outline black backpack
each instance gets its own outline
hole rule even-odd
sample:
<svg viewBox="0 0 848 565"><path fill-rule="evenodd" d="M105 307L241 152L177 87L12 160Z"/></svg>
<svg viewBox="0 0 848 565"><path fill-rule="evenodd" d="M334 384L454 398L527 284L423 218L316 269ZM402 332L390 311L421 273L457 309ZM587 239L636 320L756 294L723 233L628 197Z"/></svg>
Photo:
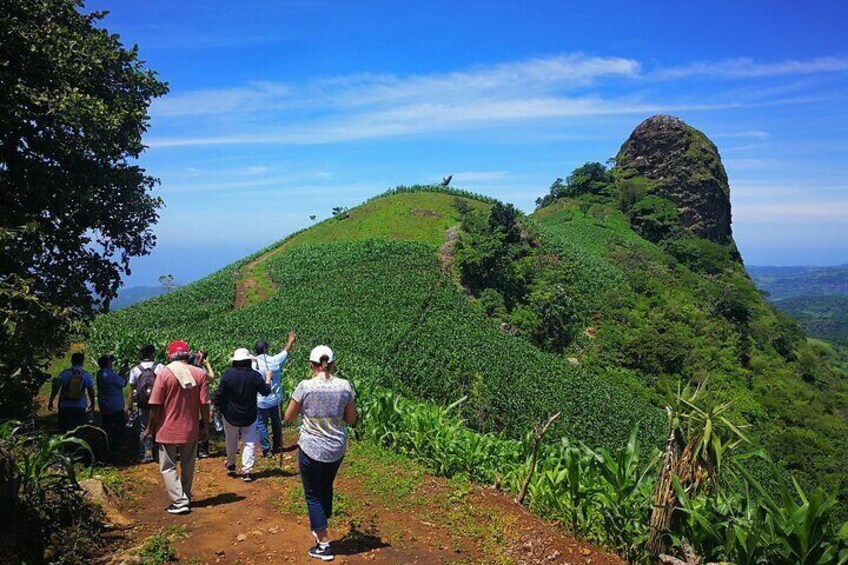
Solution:
<svg viewBox="0 0 848 565"><path fill-rule="evenodd" d="M140 409L148 409L150 406L149 401L156 378L155 368L157 367L155 363L150 366L151 367L145 368L139 365L141 372L136 383L137 399L137 404Z"/></svg>

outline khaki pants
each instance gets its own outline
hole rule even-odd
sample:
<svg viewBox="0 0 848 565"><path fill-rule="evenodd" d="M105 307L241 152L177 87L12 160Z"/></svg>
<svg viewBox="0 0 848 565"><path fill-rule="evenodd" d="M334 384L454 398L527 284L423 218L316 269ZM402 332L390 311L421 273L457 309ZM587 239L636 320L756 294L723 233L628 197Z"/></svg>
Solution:
<svg viewBox="0 0 848 565"><path fill-rule="evenodd" d="M255 452L257 432L257 423L255 422L249 426L233 426L224 417L224 425L226 440L227 462L227 466L231 466L235 465L238 451L238 442L240 437L243 443L242 458L242 471L246 474L251 474L255 461Z"/></svg>
<svg viewBox="0 0 848 565"><path fill-rule="evenodd" d="M165 487L175 506L182 507L190 505L191 491L197 453L197 442L191 442L182 445L166 444L159 445L159 455L160 471L163 477ZM177 473L176 462L178 453L180 460L180 477Z"/></svg>

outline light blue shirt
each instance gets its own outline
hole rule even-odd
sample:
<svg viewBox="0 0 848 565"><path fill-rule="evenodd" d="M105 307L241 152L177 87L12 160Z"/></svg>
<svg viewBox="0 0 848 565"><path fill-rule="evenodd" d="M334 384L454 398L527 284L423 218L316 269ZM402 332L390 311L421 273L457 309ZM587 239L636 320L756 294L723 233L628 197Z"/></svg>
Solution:
<svg viewBox="0 0 848 565"><path fill-rule="evenodd" d="M265 354L258 355L254 364L254 368L262 374L263 380L267 371L272 371L271 393L266 396L257 393L257 406L261 409L277 408L284 400L284 395L281 384L281 373L288 359L288 352L284 350L277 355L273 356Z"/></svg>

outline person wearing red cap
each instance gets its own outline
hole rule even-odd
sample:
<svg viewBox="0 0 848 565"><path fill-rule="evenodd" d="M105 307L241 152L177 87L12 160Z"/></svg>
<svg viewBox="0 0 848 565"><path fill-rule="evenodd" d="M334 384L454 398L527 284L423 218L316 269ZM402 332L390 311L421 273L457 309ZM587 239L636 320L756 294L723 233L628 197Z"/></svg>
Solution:
<svg viewBox="0 0 848 565"><path fill-rule="evenodd" d="M145 436L153 436L159 447L159 463L166 489L173 503L165 510L172 514L185 514L190 512L191 491L197 452L197 443L208 438L210 415L210 400L206 374L201 368L189 365L190 349L185 341L172 341L167 350L169 362L156 379L149 401L151 408L150 420L145 432ZM180 472L178 477L176 462L179 454Z"/></svg>

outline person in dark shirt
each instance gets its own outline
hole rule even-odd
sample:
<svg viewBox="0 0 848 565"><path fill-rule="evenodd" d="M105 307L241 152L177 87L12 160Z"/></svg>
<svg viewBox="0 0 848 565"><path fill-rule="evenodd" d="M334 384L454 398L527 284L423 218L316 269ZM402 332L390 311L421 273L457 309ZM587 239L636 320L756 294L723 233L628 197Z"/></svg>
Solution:
<svg viewBox="0 0 848 565"><path fill-rule="evenodd" d="M226 370L222 376L214 398L215 404L223 417L226 440L226 450L227 454L226 467L231 475L235 476L236 462L239 436L243 444L242 459L242 479L246 482L252 482L251 472L255 461L255 450L257 435L257 394L268 395L271 391L272 372L268 371L264 377L258 372L252 369L253 358L247 349L241 348L235 351L231 359L232 367Z"/></svg>
<svg viewBox="0 0 848 565"><path fill-rule="evenodd" d="M123 437L126 421L124 391L127 381L124 377L115 372L113 368L114 359L113 355L104 355L98 358L99 369L96 377L98 402L100 408L103 430L107 433L109 451L114 455L123 448Z"/></svg>

